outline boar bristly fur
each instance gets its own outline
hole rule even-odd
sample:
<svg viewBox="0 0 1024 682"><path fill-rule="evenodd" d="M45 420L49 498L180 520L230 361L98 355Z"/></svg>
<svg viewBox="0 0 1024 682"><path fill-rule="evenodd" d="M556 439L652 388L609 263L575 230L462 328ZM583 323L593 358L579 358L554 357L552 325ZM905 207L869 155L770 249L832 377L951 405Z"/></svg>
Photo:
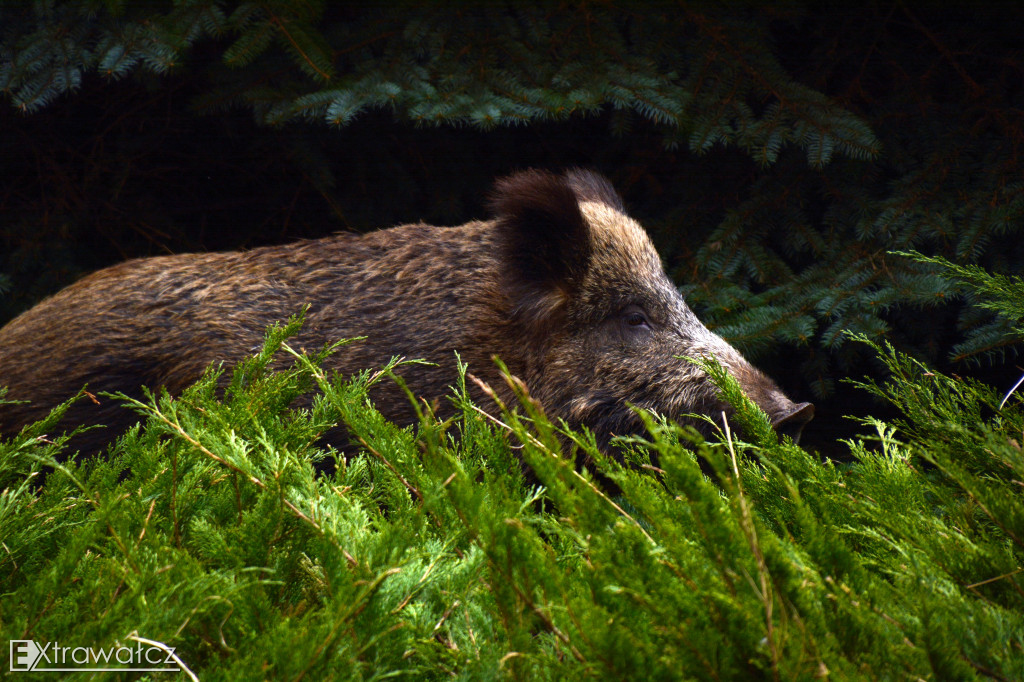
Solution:
<svg viewBox="0 0 1024 682"><path fill-rule="evenodd" d="M475 375L500 388L493 356L499 356L552 417L594 430L601 442L643 429L632 405L675 417L688 413L716 414L724 408L717 389L700 369L679 356L714 356L778 425L802 426L814 413L811 404L794 404L763 374L698 320L664 272L658 255L643 228L624 213L622 200L604 177L578 169L561 175L530 169L498 181L491 200L494 219L450 227L409 224L360 236L349 234L241 252L178 255L134 260L94 273L37 305L0 329L0 384L9 386L9 399L30 400L28 404L0 406L0 430L15 432L88 384L90 393L119 391L138 396L141 384L180 392L214 362L235 363L259 348L266 328L309 305L304 327L291 344L312 350L345 337L367 336L366 340L346 345L328 360L329 366L346 373L377 367L396 355L433 361L438 366L408 365L401 371L412 391L445 408L457 350ZM95 450L138 418L115 400L99 397L99 404L81 399L67 414L63 425L103 423L114 429L88 431L74 445ZM389 417L408 423L413 414L403 393L390 386L374 394L377 406Z"/></svg>

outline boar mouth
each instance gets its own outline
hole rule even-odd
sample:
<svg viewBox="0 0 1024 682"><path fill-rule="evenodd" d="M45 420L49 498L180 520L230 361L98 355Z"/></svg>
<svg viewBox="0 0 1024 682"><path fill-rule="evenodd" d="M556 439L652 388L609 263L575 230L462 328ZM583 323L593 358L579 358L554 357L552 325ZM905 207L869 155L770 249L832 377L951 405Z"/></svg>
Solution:
<svg viewBox="0 0 1024 682"><path fill-rule="evenodd" d="M807 423L813 419L815 411L813 404L805 402L793 406L789 411L773 419L772 426L781 435L787 435L791 437L794 443L798 444L803 430Z"/></svg>

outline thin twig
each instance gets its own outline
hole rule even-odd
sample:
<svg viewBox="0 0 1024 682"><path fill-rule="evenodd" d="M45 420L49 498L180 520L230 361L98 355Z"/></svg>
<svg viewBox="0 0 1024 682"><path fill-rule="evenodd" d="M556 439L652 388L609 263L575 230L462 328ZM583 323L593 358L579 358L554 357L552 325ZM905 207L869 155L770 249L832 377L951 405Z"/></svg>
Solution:
<svg viewBox="0 0 1024 682"><path fill-rule="evenodd" d="M596 494L610 505L619 513L635 525L649 542L653 545L658 544L648 532L644 529L642 525L620 506L604 494L600 489L574 469L571 469L573 475L585 484ZM553 452L540 441L528 433L523 433L533 445L552 457L560 459L558 454ZM474 405L469 406L498 425L511 432L516 433L512 427Z"/></svg>
<svg viewBox="0 0 1024 682"><path fill-rule="evenodd" d="M767 566L757 540L756 530L754 526L742 485L733 440L726 413L722 411L722 416L727 443L730 454L738 492L742 523L751 550L757 563L760 585L760 596L764 604L766 621L767 639L772 658L774 678L778 679L779 657L774 636L774 629L772 620L773 612L773 600Z"/></svg>
<svg viewBox="0 0 1024 682"><path fill-rule="evenodd" d="M179 667L181 672L184 672L194 682L199 682L199 679L177 655L172 648L161 642L145 638L138 636L135 631L128 635L128 639L142 643L161 650L168 654L175 662Z"/></svg>
<svg viewBox="0 0 1024 682"><path fill-rule="evenodd" d="M366 442L363 437L357 436L357 441L373 455L383 462L387 467L404 486L421 502L423 501L423 496L421 492L404 478L389 460L378 451Z"/></svg>
<svg viewBox="0 0 1024 682"><path fill-rule="evenodd" d="M1007 393L1002 400L999 406L1000 411L1004 406L1013 393L1024 383L1024 375L1023 374L1019 380L1016 383Z"/></svg>
<svg viewBox="0 0 1024 682"><path fill-rule="evenodd" d="M247 477L251 482L263 490L267 489L266 484L253 475L246 472L236 465L213 453L185 431L180 425L170 420L159 410L152 410L154 415L202 453L226 467L232 471ZM310 525L318 531L326 536L322 527L314 520L305 514L287 499L282 499L282 503L296 516ZM328 538L336 548L341 549L332 538Z"/></svg>

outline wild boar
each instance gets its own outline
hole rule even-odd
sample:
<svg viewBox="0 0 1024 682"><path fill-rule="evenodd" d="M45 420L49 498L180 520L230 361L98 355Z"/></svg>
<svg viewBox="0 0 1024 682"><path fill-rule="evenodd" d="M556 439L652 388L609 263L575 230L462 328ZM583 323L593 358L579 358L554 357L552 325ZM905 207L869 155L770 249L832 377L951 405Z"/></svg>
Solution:
<svg viewBox="0 0 1024 682"><path fill-rule="evenodd" d="M795 404L767 377L698 320L664 272L659 256L643 228L626 214L621 198L605 178L593 172L528 170L497 181L491 201L493 219L449 227L409 224L361 235L339 234L321 239L235 252L190 254L136 259L93 273L28 310L0 329L0 384L10 387L8 398L30 400L30 404L0 406L0 429L11 434L87 384L90 392L119 391L138 396L140 384L180 392L214 362L235 363L260 346L266 328L309 305L304 328L293 344L311 349L344 338L367 336L367 340L347 345L329 360L329 367L348 373L380 366L396 355L429 360L439 364L406 366L402 373L412 391L443 406L454 376L454 351L458 351L473 373L501 387L492 357L498 355L552 417L592 429L603 445L614 435L639 432L643 427L630 404L675 417L688 413L715 414L724 407L715 386L702 371L679 356L713 355L779 426L797 432L814 414L810 403ZM98 404L82 399L69 411L64 424L106 424L110 429L88 431L74 444L84 450L97 449L139 418L118 402L101 396ZM379 408L391 418L408 423L413 416L404 394L385 388L374 397Z"/></svg>

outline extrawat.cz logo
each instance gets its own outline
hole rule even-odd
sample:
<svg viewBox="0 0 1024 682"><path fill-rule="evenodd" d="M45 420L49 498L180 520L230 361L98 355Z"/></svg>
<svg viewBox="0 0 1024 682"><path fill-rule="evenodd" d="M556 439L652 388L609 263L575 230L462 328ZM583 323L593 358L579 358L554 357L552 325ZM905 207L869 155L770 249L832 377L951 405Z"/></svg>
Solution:
<svg viewBox="0 0 1024 682"><path fill-rule="evenodd" d="M40 643L33 640L9 640L10 667L10 672L99 672L104 671L167 672L181 672L182 666L174 652L174 648L155 642L139 638L130 646L113 646L97 649L89 647L72 647L62 646L57 642Z"/></svg>

